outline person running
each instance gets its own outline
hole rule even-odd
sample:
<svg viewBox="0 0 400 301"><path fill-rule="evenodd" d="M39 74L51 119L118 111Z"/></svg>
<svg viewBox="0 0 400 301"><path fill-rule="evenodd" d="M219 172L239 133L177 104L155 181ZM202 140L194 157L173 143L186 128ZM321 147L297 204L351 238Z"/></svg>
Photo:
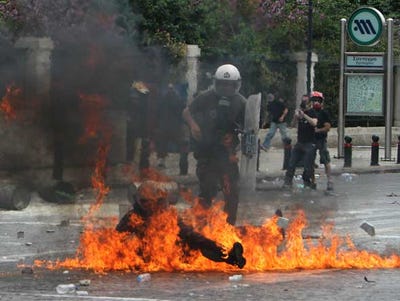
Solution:
<svg viewBox="0 0 400 301"><path fill-rule="evenodd" d="M267 108L268 114L270 118L270 127L268 133L267 133L263 143L260 146L261 150L268 151L270 147L272 138L275 136L277 129L279 129L281 137L282 142L285 143L289 137L287 127L286 121L286 117L288 113L288 109L282 97L275 98L274 94L267 94Z"/></svg>

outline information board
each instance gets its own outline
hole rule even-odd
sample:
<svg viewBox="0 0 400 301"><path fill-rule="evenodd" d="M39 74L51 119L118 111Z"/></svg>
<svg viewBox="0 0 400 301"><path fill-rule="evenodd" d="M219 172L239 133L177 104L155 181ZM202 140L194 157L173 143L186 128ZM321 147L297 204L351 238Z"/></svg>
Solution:
<svg viewBox="0 0 400 301"><path fill-rule="evenodd" d="M384 75L376 73L354 73L350 74L346 74L346 115L361 115L366 116L370 115L379 116L383 116L383 102L384 80Z"/></svg>

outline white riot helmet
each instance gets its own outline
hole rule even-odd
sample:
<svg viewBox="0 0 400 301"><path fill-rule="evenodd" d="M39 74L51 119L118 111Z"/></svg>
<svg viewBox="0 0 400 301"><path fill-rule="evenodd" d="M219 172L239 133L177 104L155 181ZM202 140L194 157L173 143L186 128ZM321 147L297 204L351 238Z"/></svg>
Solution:
<svg viewBox="0 0 400 301"><path fill-rule="evenodd" d="M241 78L239 70L233 65L229 64L225 64L218 67L215 73L214 78L214 89L216 93L222 96L231 96L239 92L241 85Z"/></svg>

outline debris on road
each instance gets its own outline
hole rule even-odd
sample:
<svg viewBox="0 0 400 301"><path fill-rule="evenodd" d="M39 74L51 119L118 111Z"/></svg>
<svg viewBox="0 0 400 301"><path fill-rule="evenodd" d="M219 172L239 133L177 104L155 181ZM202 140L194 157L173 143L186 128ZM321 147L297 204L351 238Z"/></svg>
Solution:
<svg viewBox="0 0 400 301"><path fill-rule="evenodd" d="M24 238L24 231L18 231L17 233L17 237L18 239L23 238Z"/></svg>
<svg viewBox="0 0 400 301"><path fill-rule="evenodd" d="M24 267L21 271L22 274L32 274L34 273L32 267Z"/></svg>
<svg viewBox="0 0 400 301"><path fill-rule="evenodd" d="M243 276L239 274L235 275L229 276L229 281L239 281L243 279Z"/></svg>
<svg viewBox="0 0 400 301"><path fill-rule="evenodd" d="M375 236L375 227L369 223L365 221L360 225L360 229L361 228L371 236Z"/></svg>
<svg viewBox="0 0 400 301"><path fill-rule="evenodd" d="M151 280L151 276L150 273L143 273L145 274L141 274L137 276L137 282L142 283L142 282L146 282Z"/></svg>
<svg viewBox="0 0 400 301"><path fill-rule="evenodd" d="M64 227L71 225L70 224L70 220L62 220L59 226Z"/></svg>
<svg viewBox="0 0 400 301"><path fill-rule="evenodd" d="M84 280L80 280L79 283L80 286L89 286L91 282L91 280L89 279L82 279Z"/></svg>
<svg viewBox="0 0 400 301"><path fill-rule="evenodd" d="M74 284L59 284L58 286L57 284L56 290L58 294L74 294L76 291L76 285Z"/></svg>
<svg viewBox="0 0 400 301"><path fill-rule="evenodd" d="M375 281L371 280L370 280L365 276L364 275L364 280L369 283L375 283Z"/></svg>

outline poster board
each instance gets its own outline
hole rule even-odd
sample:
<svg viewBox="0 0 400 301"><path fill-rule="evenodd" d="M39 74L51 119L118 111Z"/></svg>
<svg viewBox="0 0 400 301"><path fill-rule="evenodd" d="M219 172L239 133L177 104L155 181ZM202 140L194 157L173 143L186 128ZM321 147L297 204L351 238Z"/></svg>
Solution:
<svg viewBox="0 0 400 301"><path fill-rule="evenodd" d="M347 73L346 76L346 102L345 111L346 115L367 116L383 116L384 114L383 108L384 86L384 73Z"/></svg>

